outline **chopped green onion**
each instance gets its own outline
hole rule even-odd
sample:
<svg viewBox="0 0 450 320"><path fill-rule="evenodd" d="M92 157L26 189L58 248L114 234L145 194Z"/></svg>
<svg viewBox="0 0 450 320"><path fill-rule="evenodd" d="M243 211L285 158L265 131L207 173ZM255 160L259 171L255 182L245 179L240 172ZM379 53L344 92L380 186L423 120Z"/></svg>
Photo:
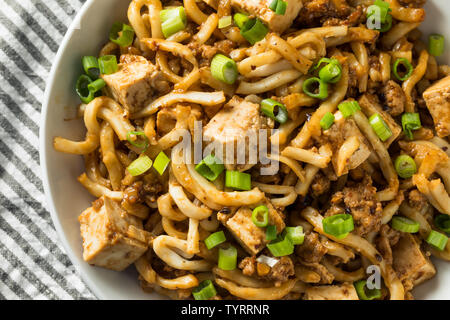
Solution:
<svg viewBox="0 0 450 320"><path fill-rule="evenodd" d="M349 214L338 214L324 218L322 222L323 226L324 232L333 236L340 239L345 238L348 234L350 232L354 229L353 217Z"/></svg>
<svg viewBox="0 0 450 320"><path fill-rule="evenodd" d="M102 79L98 79L92 82L88 85L88 90L94 93L94 94L98 92L103 88L106 86L106 82Z"/></svg>
<svg viewBox="0 0 450 320"><path fill-rule="evenodd" d="M277 237L277 229L275 225L268 225L266 229L266 240L271 241L276 239Z"/></svg>
<svg viewBox="0 0 450 320"><path fill-rule="evenodd" d="M286 12L287 6L287 2L282 0L279 0L277 4L277 6L275 12L278 15L284 15Z"/></svg>
<svg viewBox="0 0 450 320"><path fill-rule="evenodd" d="M82 58L82 62L83 68L85 72L89 77L93 79L97 79L100 75L99 63L97 58L93 56L85 56Z"/></svg>
<svg viewBox="0 0 450 320"><path fill-rule="evenodd" d="M92 82L91 78L89 76L85 75L81 75L78 79L76 85L76 91L82 102L86 104L92 101L95 97L95 96L94 92L90 91L88 87Z"/></svg>
<svg viewBox="0 0 450 320"><path fill-rule="evenodd" d="M236 190L246 191L251 190L251 175L247 173L243 173L238 171L228 171L227 169L225 176L225 186Z"/></svg>
<svg viewBox="0 0 450 320"><path fill-rule="evenodd" d="M446 246L448 241L448 237L445 235L441 233L434 230L432 230L428 236L426 240L426 242L435 248L440 251L442 251L444 250Z"/></svg>
<svg viewBox="0 0 450 320"><path fill-rule="evenodd" d="M367 18L377 14L379 12L380 21L381 23L385 23L389 12L392 11L389 7L389 3L380 0L376 0L373 5L369 6L367 9Z"/></svg>
<svg viewBox="0 0 450 320"><path fill-rule="evenodd" d="M109 37L110 41L111 41L122 47L126 47L130 46L133 42L135 33L132 27L128 25L121 22L117 22L115 23L114 23L110 31L110 35Z"/></svg>
<svg viewBox="0 0 450 320"><path fill-rule="evenodd" d="M106 75L115 73L119 70L118 69L117 59L115 55L106 55L99 58L99 65L101 74L105 74Z"/></svg>
<svg viewBox="0 0 450 320"><path fill-rule="evenodd" d="M320 68L319 74L319 78L324 81L328 83L336 83L341 79L342 75L342 68L339 62L335 59L333 59L335 62L328 63L328 64L321 69Z"/></svg>
<svg viewBox="0 0 450 320"><path fill-rule="evenodd" d="M241 13L236 13L233 18L234 22L239 29L241 29L243 28L245 24L249 19L248 15Z"/></svg>
<svg viewBox="0 0 450 320"><path fill-rule="evenodd" d="M225 249L219 248L219 250L218 267L223 270L232 270L236 269L237 261L237 250L235 247L231 246L227 249Z"/></svg>
<svg viewBox="0 0 450 320"><path fill-rule="evenodd" d="M225 16L221 18L220 17L218 24L218 28L221 29L225 28L231 25L232 23L232 17L230 16Z"/></svg>
<svg viewBox="0 0 450 320"><path fill-rule="evenodd" d="M143 149L142 152L145 152L147 149L149 145L149 141L147 137L144 132L140 131L129 131L127 134L127 139L129 143L138 148ZM133 136L140 137L142 137L143 140L142 143L137 143L134 139L133 141Z"/></svg>
<svg viewBox="0 0 450 320"><path fill-rule="evenodd" d="M127 169L131 176L138 176L143 174L149 170L152 166L153 162L152 161L148 156L144 155L138 158L131 163L127 168Z"/></svg>
<svg viewBox="0 0 450 320"><path fill-rule="evenodd" d="M254 224L258 227L265 227L268 225L269 219L269 211L267 207L263 205L262 205L255 208L252 213L252 220Z"/></svg>
<svg viewBox="0 0 450 320"><path fill-rule="evenodd" d="M406 155L401 155L396 158L394 165L396 171L401 178L406 179L411 178L417 171L416 163L415 162L410 156Z"/></svg>
<svg viewBox="0 0 450 320"><path fill-rule="evenodd" d="M221 54L216 54L211 62L211 73L214 78L223 82L227 84L234 84L238 76L237 66L235 61Z"/></svg>
<svg viewBox="0 0 450 320"><path fill-rule="evenodd" d="M391 10L388 3L381 1L377 0L373 5L368 7L367 12L367 28L377 30L381 32L385 32L391 29L392 25L392 16L388 13L393 10Z"/></svg>
<svg viewBox="0 0 450 320"><path fill-rule="evenodd" d="M383 119L378 113L372 115L369 119L369 123L370 123L372 128L380 139L380 140L384 142L392 136L392 133L389 127Z"/></svg>
<svg viewBox="0 0 450 320"><path fill-rule="evenodd" d="M304 81L302 86L304 93L311 97L321 99L326 99L328 96L328 87L327 83L320 79L316 77L312 77ZM315 94L316 88L314 87L318 87L318 92L316 93Z"/></svg>
<svg viewBox="0 0 450 320"><path fill-rule="evenodd" d="M411 63L405 58L398 58L394 63L393 67L393 71L394 75L398 80L403 81L407 80L412 74L413 72L413 67ZM404 75L405 76L401 76L398 69L401 64L405 69L406 67L406 71Z"/></svg>
<svg viewBox="0 0 450 320"><path fill-rule="evenodd" d="M205 280L200 283L198 287L197 287L192 290L192 294L195 300L208 300L213 297L216 296L217 292L211 280Z"/></svg>
<svg viewBox="0 0 450 320"><path fill-rule="evenodd" d="M429 53L434 56L441 56L444 52L445 43L445 39L443 35L437 34L431 34L429 37Z"/></svg>
<svg viewBox="0 0 450 320"><path fill-rule="evenodd" d="M405 217L400 216L396 216L392 218L391 223L392 228L398 231L409 233L415 233L419 231L420 225L419 223L415 221Z"/></svg>
<svg viewBox="0 0 450 320"><path fill-rule="evenodd" d="M258 42L265 38L265 37L269 30L267 26L263 24L261 20L257 18L253 18L246 21L242 28L240 32L243 37L249 42L253 45Z"/></svg>
<svg viewBox="0 0 450 320"><path fill-rule="evenodd" d="M219 231L210 235L204 240L206 247L210 250L220 244L225 242L227 240L223 231Z"/></svg>
<svg viewBox="0 0 450 320"><path fill-rule="evenodd" d="M390 30L392 26L392 20L393 22L392 15L388 14L386 17L386 22L384 23L382 23L381 27L378 31L382 32L382 33L386 32Z"/></svg>
<svg viewBox="0 0 450 320"><path fill-rule="evenodd" d="M215 181L217 178L225 169L224 165L222 163L221 164L219 159L214 156L210 154L201 161L195 168L195 170L201 174L202 176L211 181Z"/></svg>
<svg viewBox="0 0 450 320"><path fill-rule="evenodd" d="M436 217L434 220L434 224L441 230L447 233L450 233L450 216L446 214L441 214L437 216Z"/></svg>
<svg viewBox="0 0 450 320"><path fill-rule="evenodd" d="M284 235L289 238L294 245L299 245L303 244L305 235L303 232L303 230L302 226L299 226L295 227L286 227L284 230Z"/></svg>
<svg viewBox="0 0 450 320"><path fill-rule="evenodd" d="M322 118L320 121L320 125L323 130L326 130L330 128L334 122L335 118L334 116L331 112L327 112Z"/></svg>
<svg viewBox="0 0 450 320"><path fill-rule="evenodd" d="M164 37L167 38L176 33L186 28L187 20L186 15L184 7L180 6L177 7L160 11L161 28L163 33Z"/></svg>
<svg viewBox="0 0 450 320"><path fill-rule="evenodd" d="M366 280L361 280L354 283L354 286L360 300L372 300L381 298L381 290L376 288L372 289L368 289L366 285Z"/></svg>
<svg viewBox="0 0 450 320"><path fill-rule="evenodd" d="M286 108L285 105L272 99L264 99L261 103L261 110L265 115L274 120L282 124L286 123L288 119L288 113Z"/></svg>
<svg viewBox="0 0 450 320"><path fill-rule="evenodd" d="M347 118L355 114L355 112L359 111L361 109L358 102L356 101L345 101L338 105L338 108L342 114L344 118Z"/></svg>
<svg viewBox="0 0 450 320"><path fill-rule="evenodd" d="M402 127L404 132L407 137L411 140L413 139L413 135L412 130L417 130L421 128L421 123L419 113L404 113L401 120L402 122Z"/></svg>
<svg viewBox="0 0 450 320"><path fill-rule="evenodd" d="M153 168L162 176L168 166L170 162L170 159L162 150L157 156L154 161Z"/></svg>
<svg viewBox="0 0 450 320"><path fill-rule="evenodd" d="M280 236L275 240L266 245L268 246L267 247L272 254L273 256L277 257L286 256L292 254L294 251L294 245L290 239L286 236Z"/></svg>
<svg viewBox="0 0 450 320"><path fill-rule="evenodd" d="M269 7L272 11L276 11L277 6L278 2L278 0L274 0L270 3Z"/></svg>

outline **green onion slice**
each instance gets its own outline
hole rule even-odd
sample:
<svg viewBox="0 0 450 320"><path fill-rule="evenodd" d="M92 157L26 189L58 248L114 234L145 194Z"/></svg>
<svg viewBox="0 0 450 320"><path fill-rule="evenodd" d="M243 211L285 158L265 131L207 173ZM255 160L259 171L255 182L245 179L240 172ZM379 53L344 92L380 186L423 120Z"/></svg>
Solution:
<svg viewBox="0 0 450 320"><path fill-rule="evenodd" d="M296 227L286 227L284 230L283 234L290 239L293 244L295 245L299 245L303 244L305 235L303 232L303 230L302 226L298 226Z"/></svg>
<svg viewBox="0 0 450 320"><path fill-rule="evenodd" d="M434 56L441 56L444 52L445 43L445 39L443 35L437 34L431 34L429 37L429 53Z"/></svg>
<svg viewBox="0 0 450 320"><path fill-rule="evenodd" d="M333 236L340 239L345 238L350 231L354 230L354 224L352 215L348 214L338 214L324 218L322 222L323 226L324 232Z"/></svg>
<svg viewBox="0 0 450 320"><path fill-rule="evenodd" d="M252 220L254 224L258 227L262 228L267 226L269 222L269 210L266 206L262 205L255 208L252 213Z"/></svg>
<svg viewBox="0 0 450 320"><path fill-rule="evenodd" d="M99 65L97 57L91 56L85 56L82 58L82 62L83 68L86 74L92 79L96 79L100 76L100 72Z"/></svg>
<svg viewBox="0 0 450 320"><path fill-rule="evenodd" d="M105 74L106 75L115 73L119 70L118 69L117 59L115 55L106 55L99 58L99 65L101 74Z"/></svg>
<svg viewBox="0 0 450 320"><path fill-rule="evenodd" d="M88 90L94 93L94 94L98 92L103 88L106 86L106 82L102 79L98 79L92 82L88 85Z"/></svg>
<svg viewBox="0 0 450 320"><path fill-rule="evenodd" d="M253 45L258 42L265 38L265 37L269 30L267 26L259 19L257 18L253 18L255 19L251 19L247 20L241 29L240 33L245 39Z"/></svg>
<svg viewBox="0 0 450 320"><path fill-rule="evenodd" d="M404 113L401 120L402 122L402 127L404 132L407 137L411 140L413 139L413 135L412 130L417 130L421 128L421 122L420 118L419 113Z"/></svg>
<svg viewBox="0 0 450 320"><path fill-rule="evenodd" d="M135 33L132 27L128 25L121 22L117 22L115 23L114 23L110 31L110 35L109 37L110 41L111 41L122 47L126 47L130 46L133 42Z"/></svg>
<svg viewBox="0 0 450 320"><path fill-rule="evenodd" d="M157 156L154 161L153 168L162 176L168 166L170 162L170 159L162 150Z"/></svg>
<svg viewBox="0 0 450 320"><path fill-rule="evenodd" d="M401 178L406 179L411 178L417 171L417 169L415 161L408 155L401 155L396 158L394 165L396 171Z"/></svg>
<svg viewBox="0 0 450 320"><path fill-rule="evenodd" d="M450 216L446 214L439 214L441 215L437 215L434 220L434 224L437 225L435 226L444 232L446 233L450 233Z"/></svg>
<svg viewBox="0 0 450 320"><path fill-rule="evenodd" d="M400 216L396 216L392 218L391 223L392 228L398 231L409 233L415 233L419 231L420 225L419 223L415 221L405 217Z"/></svg>
<svg viewBox="0 0 450 320"><path fill-rule="evenodd" d="M376 288L372 289L368 289L366 285L366 280L361 280L354 283L354 286L360 300L372 300L381 298L381 290Z"/></svg>
<svg viewBox="0 0 450 320"><path fill-rule="evenodd" d="M176 33L180 31L185 29L187 22L186 14L183 6L177 7L160 11L161 28L163 33L164 37L167 38Z"/></svg>
<svg viewBox="0 0 450 320"><path fill-rule="evenodd" d="M448 237L445 235L441 233L434 230L432 230L428 236L426 240L426 242L435 248L440 251L442 251L444 250L446 246L448 241Z"/></svg>
<svg viewBox="0 0 450 320"><path fill-rule="evenodd" d="M385 15L384 22L381 21L381 16L379 20L378 21L378 16L375 14L370 15L367 19L366 25L368 29L376 30L382 32L386 32L390 30L392 26L393 18L392 20L392 15L388 14ZM380 27L378 28L375 26L379 25Z"/></svg>
<svg viewBox="0 0 450 320"><path fill-rule="evenodd" d="M147 137L144 132L140 131L129 131L127 134L127 141L134 146L138 148L142 149L142 152L145 152L147 149L149 145L149 141ZM141 143L137 142L136 141L133 137L139 137L143 140Z"/></svg>
<svg viewBox="0 0 450 320"><path fill-rule="evenodd" d="M376 0L373 5L369 6L367 9L367 18L377 14L378 12L380 13L379 17L381 23L385 23L388 15L388 13L392 11L389 7L389 3L380 0Z"/></svg>
<svg viewBox="0 0 450 320"><path fill-rule="evenodd" d="M334 122L335 118L333 114L330 112L326 112L320 121L320 125L323 130L326 130L330 128Z"/></svg>
<svg viewBox="0 0 450 320"><path fill-rule="evenodd" d="M278 0L274 0L270 3L269 7L272 11L276 11L277 6L278 2Z"/></svg>
<svg viewBox="0 0 450 320"><path fill-rule="evenodd" d="M327 83L320 79L316 77L312 77L304 81L302 86L304 93L311 97L321 99L326 99L328 96L328 87Z"/></svg>
<svg viewBox="0 0 450 320"><path fill-rule="evenodd" d="M246 191L251 190L251 175L247 173L243 173L238 171L228 171L227 169L225 176L225 186L236 190Z"/></svg>
<svg viewBox="0 0 450 320"><path fill-rule="evenodd" d="M345 101L338 105L338 108L342 114L344 118L347 118L353 115L358 111L361 110L359 103L356 101Z"/></svg>
<svg viewBox="0 0 450 320"><path fill-rule="evenodd" d="M341 79L342 75L342 67L339 61L335 59L330 59L330 62L322 68L320 69L319 74L319 78L324 81L328 83L336 83Z"/></svg>
<svg viewBox="0 0 450 320"><path fill-rule="evenodd" d="M95 93L89 90L88 86L92 83L92 81L90 77L86 75L81 75L78 79L76 85L76 91L82 102L86 104L92 101L95 97Z"/></svg>
<svg viewBox="0 0 450 320"><path fill-rule="evenodd" d="M403 81L407 80L412 74L413 72L413 67L411 63L405 58L398 58L394 63L393 67L393 71L394 75L398 80ZM400 75L399 70L398 70L400 66L403 66L406 70L406 71L403 76Z"/></svg>
<svg viewBox="0 0 450 320"><path fill-rule="evenodd" d="M277 229L275 225L268 225L266 229L266 240L271 241L276 239L277 237Z"/></svg>
<svg viewBox="0 0 450 320"><path fill-rule="evenodd" d="M286 236L280 236L275 240L266 245L268 246L267 247L272 254L273 256L277 257L286 256L292 254L294 251L294 245L290 239Z"/></svg>
<svg viewBox="0 0 450 320"><path fill-rule="evenodd" d="M213 297L217 294L217 292L211 280L205 280L200 283L198 287L197 287L192 290L192 294L195 300L208 300Z"/></svg>
<svg viewBox="0 0 450 320"><path fill-rule="evenodd" d="M277 4L277 6L275 12L278 15L284 15L286 12L287 6L287 2L282 0L279 0Z"/></svg>
<svg viewBox="0 0 450 320"><path fill-rule="evenodd" d="M221 29L225 28L231 25L232 23L232 17L230 16L225 16L221 18L220 17L218 24L218 28Z"/></svg>
<svg viewBox="0 0 450 320"><path fill-rule="evenodd" d="M241 29L243 28L245 24L249 19L248 15L247 15L243 13L236 13L233 18L234 22L239 29Z"/></svg>
<svg viewBox="0 0 450 320"><path fill-rule="evenodd" d="M232 270L236 269L237 261L237 250L235 247L231 246L227 249L225 249L219 248L219 252L218 267L223 270Z"/></svg>
<svg viewBox="0 0 450 320"><path fill-rule="evenodd" d="M380 115L380 114L377 113L372 115L369 119L369 123L370 123L372 128L380 139L380 140L384 142L392 136L392 132L389 127Z"/></svg>
<svg viewBox="0 0 450 320"><path fill-rule="evenodd" d="M282 124L286 123L288 119L288 113L286 108L285 105L272 99L264 99L261 103L261 110L265 115L274 120Z"/></svg>
<svg viewBox="0 0 450 320"><path fill-rule="evenodd" d="M133 176L138 176L143 174L149 170L152 166L153 162L152 161L148 156L144 155L138 158L131 163L127 168L128 172Z"/></svg>
<svg viewBox="0 0 450 320"><path fill-rule="evenodd" d="M227 240L223 231L219 231L210 235L204 240L206 247L210 250L220 244L225 242Z"/></svg>
<svg viewBox="0 0 450 320"><path fill-rule="evenodd" d="M227 84L233 84L237 80L238 74L237 66L235 61L221 54L216 54L211 62L211 73L214 78L223 82Z"/></svg>
<svg viewBox="0 0 450 320"><path fill-rule="evenodd" d="M224 165L223 165L219 159L214 156L210 154L201 161L194 169L204 177L210 181L215 181L218 177L225 169Z"/></svg>

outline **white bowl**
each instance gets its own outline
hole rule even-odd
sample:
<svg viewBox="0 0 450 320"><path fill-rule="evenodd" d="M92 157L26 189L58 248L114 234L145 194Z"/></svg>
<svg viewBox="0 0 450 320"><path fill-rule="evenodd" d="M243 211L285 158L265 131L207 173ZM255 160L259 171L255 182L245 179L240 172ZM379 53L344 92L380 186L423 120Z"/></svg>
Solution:
<svg viewBox="0 0 450 320"><path fill-rule="evenodd" d="M83 187L75 179L85 170L82 157L64 154L55 151L52 145L53 137L58 136L82 140L85 133L84 125L81 120L64 121L64 119L73 118L79 102L74 90L75 82L81 71L81 56L97 54L107 40L110 26L117 20L125 21L129 1L121 0L88 0L82 8L69 29L58 52L48 80L42 111L42 122L40 130L40 157L43 174L43 179L47 202L53 221L66 251L79 274L97 297L101 299L160 299L160 295L143 293L138 283L136 271L132 268L121 273L91 266L84 262L82 256L82 245L77 218L82 211L89 206L93 199ZM450 44L447 32L450 28L450 19L446 19L446 15L450 15L450 2L446 0L429 0L426 6L427 18L420 29L426 34L436 32L446 35L446 56L440 58L440 62L450 63ZM445 262L435 261L438 271L437 276L415 290L414 294L417 299L450 299L450 269Z"/></svg>

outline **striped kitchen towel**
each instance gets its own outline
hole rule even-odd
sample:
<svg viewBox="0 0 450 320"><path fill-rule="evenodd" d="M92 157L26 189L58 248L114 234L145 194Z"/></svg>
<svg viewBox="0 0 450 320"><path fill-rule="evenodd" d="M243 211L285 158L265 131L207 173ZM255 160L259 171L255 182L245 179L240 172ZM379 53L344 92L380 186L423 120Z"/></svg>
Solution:
<svg viewBox="0 0 450 320"><path fill-rule="evenodd" d="M41 104L49 72L56 53L70 23L86 0L0 0L0 172L0 299L94 299L94 296L80 278L61 246L46 206L41 176L38 147Z"/></svg>

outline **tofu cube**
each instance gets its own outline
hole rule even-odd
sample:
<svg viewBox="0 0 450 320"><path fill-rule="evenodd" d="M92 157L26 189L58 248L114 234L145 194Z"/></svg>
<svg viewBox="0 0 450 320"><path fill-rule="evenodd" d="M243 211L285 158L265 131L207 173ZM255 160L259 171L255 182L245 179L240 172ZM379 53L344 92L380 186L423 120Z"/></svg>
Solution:
<svg viewBox="0 0 450 320"><path fill-rule="evenodd" d="M423 98L425 99L427 107L434 121L437 134L440 137L445 137L450 135L450 76L448 76L440 80L427 89L423 94Z"/></svg>
<svg viewBox="0 0 450 320"><path fill-rule="evenodd" d="M258 254L261 250L265 248L266 244L270 242L266 240L265 229L257 227L253 222L251 217L253 208L245 207L240 207L233 215L231 214L226 215L219 213L218 218L233 235L236 239L249 254L254 255ZM254 206L264 205L269 208L269 225L275 225L277 228L277 234L281 233L285 226L282 215L277 211L269 201L266 198L263 202Z"/></svg>
<svg viewBox="0 0 450 320"><path fill-rule="evenodd" d="M119 68L117 72L109 75L102 75L102 78L106 83L115 99L119 101L121 105L131 113L135 113L152 101L155 91L153 83L160 76L156 66L143 57L133 56L121 60L124 62L119 64Z"/></svg>
<svg viewBox="0 0 450 320"><path fill-rule="evenodd" d="M138 259L141 255L145 253L148 247L146 243L139 240L128 235L135 230L142 230L142 222L135 217L128 214L122 209L118 203L106 197L102 197L103 202L103 206L97 211L92 207L85 210L79 217L81 234L83 241L83 257L85 261L92 265L118 271L122 271Z"/></svg>
<svg viewBox="0 0 450 320"><path fill-rule="evenodd" d="M244 1L240 0L232 0L231 5L241 11L245 12L251 15L255 15L268 25L269 28L273 31L280 33L284 32L292 23L299 13L303 5L301 0L284 0L287 2L287 6L286 11L284 15L278 15L272 10L269 7L273 0L248 0Z"/></svg>
<svg viewBox="0 0 450 320"><path fill-rule="evenodd" d="M352 284L346 283L337 285L317 286L312 286L307 288L305 294L304 299L307 300L359 300L356 290Z"/></svg>
<svg viewBox="0 0 450 320"><path fill-rule="evenodd" d="M420 248L420 245L417 239L412 235L404 232L398 243L392 248L393 262L393 267L401 281L408 284L415 286L433 277L436 273L436 269L428 257L424 254Z"/></svg>

